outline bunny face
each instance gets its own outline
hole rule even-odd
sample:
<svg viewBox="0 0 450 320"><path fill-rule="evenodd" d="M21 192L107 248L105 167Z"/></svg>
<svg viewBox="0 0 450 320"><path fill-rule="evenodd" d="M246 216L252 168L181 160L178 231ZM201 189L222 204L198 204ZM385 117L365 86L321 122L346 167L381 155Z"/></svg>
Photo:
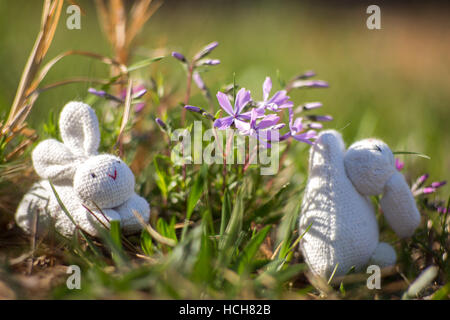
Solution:
<svg viewBox="0 0 450 320"><path fill-rule="evenodd" d="M95 204L103 209L107 209L116 207L120 205L130 198L134 192L135 179L133 173L125 163L119 158L112 155L102 154L90 158L79 166L76 171L74 178L74 188L76 193L83 202L89 204Z"/></svg>
<svg viewBox="0 0 450 320"><path fill-rule="evenodd" d="M375 139L366 139L357 142L350 146L345 155L344 161L346 173L357 190L364 195L376 195L381 194L386 183L391 176L396 172L395 166L394 157L389 147L382 141Z"/></svg>

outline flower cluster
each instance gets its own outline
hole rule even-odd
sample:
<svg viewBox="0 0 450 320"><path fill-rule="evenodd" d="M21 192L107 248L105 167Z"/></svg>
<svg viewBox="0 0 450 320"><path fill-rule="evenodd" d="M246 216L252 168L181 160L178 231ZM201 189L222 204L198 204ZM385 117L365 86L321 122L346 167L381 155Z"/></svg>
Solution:
<svg viewBox="0 0 450 320"><path fill-rule="evenodd" d="M439 188L445 185L447 181L437 181L425 186L424 185L429 176L428 174L423 174L425 175L420 176L413 185L412 187L412 191L415 196L417 196L423 194L429 194L433 193Z"/></svg>
<svg viewBox="0 0 450 320"><path fill-rule="evenodd" d="M308 81L298 79L306 79L315 75L313 72L308 72L295 78L288 84L287 89L280 90L271 95L272 87L272 81L270 77L266 77L262 87L263 91L263 95L262 100L256 101L251 98L251 92L242 87L238 92L235 97L231 94L232 89L226 93L219 91L216 96L219 104L226 116L214 120L214 125L217 129L222 130L229 128L236 128L240 135L251 136L265 142L267 147L270 147L270 142L275 140L282 141L292 138L311 145L317 137L316 130L322 128L321 122L333 120L331 116L327 116L309 115L305 117L295 117L295 113L307 111L319 108L323 105L318 102L309 102L294 109L294 104L288 95L288 88L295 88L307 86L312 87L328 87L325 81ZM206 114L204 110L198 107L187 105L184 107L190 111ZM280 122L284 110L288 110L288 125ZM289 130L282 135L276 135L272 134L274 130L279 130L285 127ZM299 81L303 81L302 85L294 83ZM235 100L232 106L231 100Z"/></svg>
<svg viewBox="0 0 450 320"><path fill-rule="evenodd" d="M434 193L448 182L445 181L435 181L428 185L425 184L429 177L429 173L426 173L417 178L411 188L411 192L413 193L414 197L422 196L426 196ZM447 213L447 209L444 205L446 204L439 202L434 202L430 204L431 208L436 210L440 213ZM404 167L404 163L397 158L395 160L395 165L398 171L401 171Z"/></svg>
<svg viewBox="0 0 450 320"><path fill-rule="evenodd" d="M134 104L134 111L137 113L141 111L145 106L145 102L138 100L141 98L147 93L147 89L142 85L137 85L132 88L131 93L132 104ZM116 96L107 92L103 90L98 90L94 88L89 88L88 91L89 93L105 99L117 102L121 104L125 103L126 95L127 93L125 88L120 92L119 96Z"/></svg>
<svg viewBox="0 0 450 320"><path fill-rule="evenodd" d="M209 92L199 72L199 68L203 67L214 66L220 64L220 60L216 59L205 58L218 46L218 42L215 41L207 45L197 53L194 56L190 61L182 54L178 52L174 51L171 55L176 59L180 61L187 70L189 76L194 82L201 91L209 98Z"/></svg>

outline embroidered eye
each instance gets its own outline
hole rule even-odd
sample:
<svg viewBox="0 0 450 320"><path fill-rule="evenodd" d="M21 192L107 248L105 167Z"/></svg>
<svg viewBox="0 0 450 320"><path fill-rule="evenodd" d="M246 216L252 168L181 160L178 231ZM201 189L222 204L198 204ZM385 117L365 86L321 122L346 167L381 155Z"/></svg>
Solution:
<svg viewBox="0 0 450 320"><path fill-rule="evenodd" d="M382 149L377 145L375 145L376 149L380 152L382 153Z"/></svg>
<svg viewBox="0 0 450 320"><path fill-rule="evenodd" d="M93 173L91 173L91 177L94 178L96 178L96 175Z"/></svg>

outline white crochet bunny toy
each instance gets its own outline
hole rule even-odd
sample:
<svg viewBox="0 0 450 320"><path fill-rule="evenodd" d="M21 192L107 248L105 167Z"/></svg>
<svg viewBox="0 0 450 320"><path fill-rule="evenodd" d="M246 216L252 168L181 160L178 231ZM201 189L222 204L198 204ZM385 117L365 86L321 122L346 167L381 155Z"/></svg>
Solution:
<svg viewBox="0 0 450 320"><path fill-rule="evenodd" d="M76 227L60 206L50 185L49 180L53 183L58 195L77 225L92 236L98 236L98 226L104 225L109 226L109 221L115 220L119 221L124 234L131 234L141 230L141 225L134 215L133 210L137 211L142 217L144 221L149 221L150 207L146 200L134 193L135 179L133 173L121 159L113 155L107 154L98 154L100 136L98 120L94 111L90 106L81 102L69 102L62 110L59 121L59 126L63 143L53 139L44 140L38 144L32 153L33 167L42 180L34 184L30 191L24 196L16 211L16 223L25 231L29 233L32 229L35 214L39 214L38 227L38 233L49 227L50 223L54 223L57 231L66 236L72 235ZM95 215L94 217L84 206L88 207Z"/></svg>
<svg viewBox="0 0 450 320"><path fill-rule="evenodd" d="M373 205L368 196L383 194L380 203L386 221L401 239L411 236L420 223L420 214L417 210L413 196L402 174L396 170L392 152L384 142L376 139L366 139L355 143L346 151L341 135L333 130L322 131L310 152L308 181L303 200L300 221L300 234L304 233L308 226L312 225L300 242L300 247L307 264L314 274L326 278L336 269L335 276L345 275L353 266L358 272L371 263L383 267L394 265L396 261L396 253L390 245L379 241L379 231Z"/></svg>

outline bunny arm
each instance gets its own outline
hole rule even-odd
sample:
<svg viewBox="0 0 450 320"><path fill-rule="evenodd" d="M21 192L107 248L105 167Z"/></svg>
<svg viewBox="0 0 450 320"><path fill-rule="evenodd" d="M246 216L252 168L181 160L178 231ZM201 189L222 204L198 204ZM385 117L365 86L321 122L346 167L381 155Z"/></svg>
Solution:
<svg viewBox="0 0 450 320"><path fill-rule="evenodd" d="M51 223L52 216L49 213L49 192L42 180L34 184L24 196L18 206L15 216L16 224L29 235L33 232L33 223L37 222L37 234L41 236ZM36 214L38 217L36 222Z"/></svg>
<svg viewBox="0 0 450 320"><path fill-rule="evenodd" d="M109 227L110 221L115 220L120 221L120 215L115 210L109 209L101 209L101 213L97 208L90 208L87 210L78 197L74 189L71 185L55 185L55 189L61 201L66 208L72 218L72 219L70 219L62 209L52 191L51 204L52 209L52 214L55 218L55 228L62 234L70 237L74 232L77 225L79 227L92 236L100 236L98 229L99 228ZM73 219L76 224L75 226L72 220Z"/></svg>
<svg viewBox="0 0 450 320"><path fill-rule="evenodd" d="M387 182L384 188L384 194L380 201L380 204L387 222L390 226L400 238L411 237L415 230L420 225L421 217L416 205L414 198L402 174L396 171Z"/></svg>
<svg viewBox="0 0 450 320"><path fill-rule="evenodd" d="M309 171L308 183L304 193L300 223L300 235L304 232L308 226L312 225L300 242L301 249L307 263L314 274L325 277L329 276L339 262L335 275L344 275L353 265L358 270L365 266L375 251L378 244L378 226L373 207L367 198L358 193L347 176L344 165L344 157L345 147L340 134L333 130L327 130L320 134L315 144L310 150Z"/></svg>
<svg viewBox="0 0 450 320"><path fill-rule="evenodd" d="M22 199L17 209L15 217L16 223L20 227L27 233L32 233L35 216L38 213L38 234L43 234L53 223L55 229L64 236L69 237L74 233L76 225L72 221L62 209L52 189L48 180L43 180L34 184L27 194ZM113 210L109 209L104 209L101 214L98 210L91 210L103 223L101 223L87 210L82 206L81 202L74 193L73 187L69 184L56 184L54 187L60 199L75 222L79 227L93 236L99 236L96 226L109 225L109 221L114 220L120 220L119 214Z"/></svg>
<svg viewBox="0 0 450 320"><path fill-rule="evenodd" d="M126 234L132 234L137 232L142 229L142 225L138 219L134 216L133 210L140 214L144 221L147 222L149 221L150 213L150 207L147 201L143 198L134 193L128 200L121 205L114 208L120 216L121 220L121 227L125 235Z"/></svg>

